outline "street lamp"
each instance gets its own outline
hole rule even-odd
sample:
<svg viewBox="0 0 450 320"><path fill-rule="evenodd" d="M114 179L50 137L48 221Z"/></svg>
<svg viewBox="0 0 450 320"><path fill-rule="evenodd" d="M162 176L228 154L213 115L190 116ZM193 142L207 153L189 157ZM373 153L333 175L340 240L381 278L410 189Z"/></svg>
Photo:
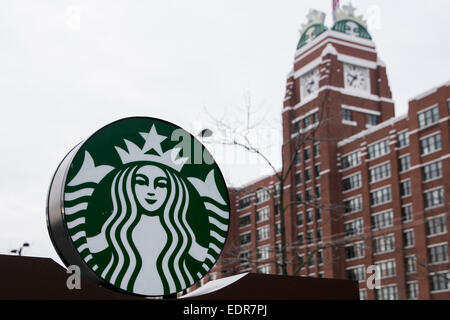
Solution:
<svg viewBox="0 0 450 320"><path fill-rule="evenodd" d="M30 244L28 242L24 242L26 243L23 243L21 247L18 249L14 249L9 252L11 253L18 254L19 257L20 255L21 257L22 253L23 248L28 247L30 247Z"/></svg>

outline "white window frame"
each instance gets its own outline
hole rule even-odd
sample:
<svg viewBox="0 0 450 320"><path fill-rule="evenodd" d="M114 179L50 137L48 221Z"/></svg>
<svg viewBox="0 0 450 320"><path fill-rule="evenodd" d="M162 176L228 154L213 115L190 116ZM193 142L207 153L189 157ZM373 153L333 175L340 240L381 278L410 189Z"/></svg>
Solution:
<svg viewBox="0 0 450 320"><path fill-rule="evenodd" d="M433 293L447 292L450 291L450 279L449 282L448 287L447 289L437 290L432 290L431 282L430 285L430 292ZM450 271L448 270L442 270L444 271L434 272L430 273L429 275L430 277L436 275L442 274L446 274L450 273Z"/></svg>
<svg viewBox="0 0 450 320"><path fill-rule="evenodd" d="M444 186L442 185L440 186L428 189L423 191L423 195L427 194L426 193L441 189L443 190L443 201L444 199L443 203L429 207L425 207L425 202L424 205L424 209L426 210L430 210L435 208L439 208L440 207L445 206L445 193Z"/></svg>
<svg viewBox="0 0 450 320"><path fill-rule="evenodd" d="M420 156L423 157L433 154L442 150L442 137L441 130L439 130L427 135L419 138L419 144ZM422 154L422 140L424 140L431 137L432 136L436 135L439 134L440 136L441 145L439 149L436 149L428 153L426 153Z"/></svg>
<svg viewBox="0 0 450 320"><path fill-rule="evenodd" d="M427 246L427 255L428 253L428 249L441 246L443 245L447 245L447 259L445 261L435 262L431 263L433 262L428 263L431 265L437 265L444 264L449 262L449 255L450 257L448 242L446 241L444 242L442 242L430 245Z"/></svg>
<svg viewBox="0 0 450 320"><path fill-rule="evenodd" d="M405 297L409 300L417 300L419 296L419 288L418 281L416 280L414 281L409 281L405 284L407 284L406 289L407 297ZM417 289L417 297L413 298L408 297L408 285L411 284L415 284Z"/></svg>
<svg viewBox="0 0 450 320"><path fill-rule="evenodd" d="M358 171L356 172L346 176L341 179L341 183L346 179L359 175L360 177L360 185L356 187L351 188L353 189L349 189L347 190L341 192L344 193L345 193L353 191L361 188L363 184L362 179L362 175L361 171Z"/></svg>
<svg viewBox="0 0 450 320"><path fill-rule="evenodd" d="M437 218L444 217L446 221L447 214L445 213L437 215L436 215L429 217L426 218L426 232L428 227L427 225L429 220L432 220ZM432 238L438 236L443 235L447 233L447 224L446 222L444 223L445 231L438 233L425 236L428 238Z"/></svg>
<svg viewBox="0 0 450 320"><path fill-rule="evenodd" d="M379 164L369 167L368 172L369 170L368 174L369 180L371 176L370 171L382 166L386 165L387 163L389 166L389 175L385 177L378 180L372 181L368 183L371 184L372 184L383 181L387 179L391 178L392 174L392 170L390 160L388 160Z"/></svg>
<svg viewBox="0 0 450 320"><path fill-rule="evenodd" d="M409 181L409 194L403 195L401 195L401 199L409 197L412 195L412 190L411 179L409 178L405 179L400 181L400 185L405 182Z"/></svg>
<svg viewBox="0 0 450 320"><path fill-rule="evenodd" d="M352 214L363 211L363 201L362 194L359 194L357 195L343 200L343 203L353 200L357 198L358 198L362 199L360 200L361 204L361 208L358 210L345 213L344 211L344 216Z"/></svg>
<svg viewBox="0 0 450 320"><path fill-rule="evenodd" d="M397 267L396 263L395 258L389 258L391 259L387 259L374 262L376 269L377 267L377 265L384 263L393 261L394 263L394 267L395 271L393 275L383 276L381 276L381 272L377 272L378 275L380 280L395 277L397 276Z"/></svg>
<svg viewBox="0 0 450 320"><path fill-rule="evenodd" d="M404 249L414 248L416 243L415 240L415 235L414 228L411 228L403 230L402 236L408 232L412 232L412 243L413 241L412 245L408 245L407 247L404 243Z"/></svg>
<svg viewBox="0 0 450 320"><path fill-rule="evenodd" d="M249 224L242 226L241 227L239 222L239 229L243 229L248 227L251 226L251 217L250 217L250 221ZM240 219L243 218L247 217L248 216L251 216L251 213L246 213L244 214L239 216L239 221L240 223Z"/></svg>
<svg viewBox="0 0 450 320"><path fill-rule="evenodd" d="M271 220L270 219L270 206L268 205L266 206L265 206L256 210L256 222L257 224L260 223L267 221ZM267 219L261 220L257 219L259 218L259 214L258 213L263 210L268 210L267 217Z"/></svg>
<svg viewBox="0 0 450 320"><path fill-rule="evenodd" d="M390 200L388 201L376 204L370 204L370 207L373 208L389 203L391 203L393 199L392 196L392 185L390 184L380 187L373 190L369 190L369 202L370 200L370 195L371 193L379 191L386 188L390 188L390 194L391 192Z"/></svg>
<svg viewBox="0 0 450 320"><path fill-rule="evenodd" d="M373 250L373 255L380 255L388 253L394 252L396 248L395 245L395 234L393 233L389 233L391 234L386 234L381 236L375 237L373 238L373 242L377 241L376 240L388 237L392 237L393 241L392 242L392 248L389 250L388 251L376 252Z"/></svg>
<svg viewBox="0 0 450 320"><path fill-rule="evenodd" d="M405 256L405 271L407 275L409 275L417 273L417 259L415 255L416 254L411 254L413 255L409 255ZM414 271L412 272L408 272L407 269L406 259L408 259L409 258L413 258L414 260Z"/></svg>
<svg viewBox="0 0 450 320"><path fill-rule="evenodd" d="M376 159L378 159L387 155L390 154L391 150L390 149L390 139L385 137L385 138L380 139L372 143L368 144L366 148L367 152L366 162L368 161L372 161ZM384 142L382 141L387 141L388 148L388 152L386 153L373 158L369 158L369 147L370 147L379 143Z"/></svg>

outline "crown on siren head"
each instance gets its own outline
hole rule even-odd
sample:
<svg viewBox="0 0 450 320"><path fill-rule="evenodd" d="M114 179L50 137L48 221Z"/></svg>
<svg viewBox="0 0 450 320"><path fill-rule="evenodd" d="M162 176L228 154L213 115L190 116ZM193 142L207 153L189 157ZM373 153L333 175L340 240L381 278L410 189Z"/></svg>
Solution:
<svg viewBox="0 0 450 320"><path fill-rule="evenodd" d="M302 24L300 31L299 29L300 34L301 34L312 25L317 24L324 24L326 15L325 13L314 9L310 9L307 15L307 22L306 24Z"/></svg>
<svg viewBox="0 0 450 320"><path fill-rule="evenodd" d="M339 8L334 12L335 22L342 20L347 20L347 19L356 21L357 22L366 28L367 28L367 22L363 17L362 15L356 16L355 13L356 9L350 2L349 4L343 5L342 8Z"/></svg>
<svg viewBox="0 0 450 320"><path fill-rule="evenodd" d="M154 125L152 127L148 133L140 132L141 137L145 140L144 146L141 148L132 142L126 139L124 139L127 149L127 151L119 147L115 146L115 148L123 164L129 164L127 163L146 161L160 163L172 168L179 173L188 159L187 157L179 157L179 154L182 149L177 147L167 150L163 153L161 146L161 142L165 140L168 137L158 134ZM156 152L152 154L146 153L153 149Z"/></svg>

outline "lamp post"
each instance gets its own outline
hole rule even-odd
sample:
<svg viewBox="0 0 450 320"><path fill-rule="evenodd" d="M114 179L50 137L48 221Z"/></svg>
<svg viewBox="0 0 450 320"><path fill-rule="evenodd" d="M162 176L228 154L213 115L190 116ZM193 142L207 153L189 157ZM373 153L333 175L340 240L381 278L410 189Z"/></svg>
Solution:
<svg viewBox="0 0 450 320"><path fill-rule="evenodd" d="M19 257L20 255L21 257L22 253L23 248L28 247L30 247L30 244L28 242L24 242L26 243L23 243L21 247L18 249L14 249L9 252L11 253L18 254Z"/></svg>

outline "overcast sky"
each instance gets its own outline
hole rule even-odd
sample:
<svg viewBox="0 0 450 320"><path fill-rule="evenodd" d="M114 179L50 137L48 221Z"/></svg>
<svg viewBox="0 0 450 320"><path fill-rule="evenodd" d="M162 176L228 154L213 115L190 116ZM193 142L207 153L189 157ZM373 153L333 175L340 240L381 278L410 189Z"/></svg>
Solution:
<svg viewBox="0 0 450 320"><path fill-rule="evenodd" d="M46 196L51 177L58 164L71 148L102 126L123 117L141 115L163 118L181 126L194 133L209 122L205 110L215 117L236 116L249 94L253 107L267 119L266 138L278 148L279 135L275 129L279 125L286 75L292 66L294 52L299 38L299 29L309 8L316 8L327 13L327 24L330 28L331 0L293 0L271 1L255 0L199 1L41 1L3 0L0 4L0 169L0 253L5 253L26 241L32 245L23 251L25 255L57 257L47 234L45 215ZM449 60L450 0L419 1L363 0L353 2L359 14L370 14L373 24L370 30L376 44L381 59L385 61L398 115L406 113L408 99L448 80L450 68ZM268 172L264 165L231 163L223 159L217 150L218 161L229 183L238 185ZM277 155L272 155L274 163L278 163Z"/></svg>

